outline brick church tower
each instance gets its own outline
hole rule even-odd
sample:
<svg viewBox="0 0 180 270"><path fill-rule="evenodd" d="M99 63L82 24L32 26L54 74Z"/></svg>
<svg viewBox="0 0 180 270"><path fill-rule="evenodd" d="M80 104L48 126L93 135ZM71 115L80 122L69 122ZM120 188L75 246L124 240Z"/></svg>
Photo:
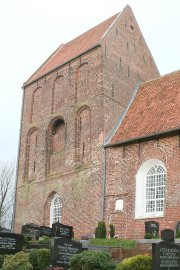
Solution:
<svg viewBox="0 0 180 270"><path fill-rule="evenodd" d="M23 224L32 222L41 225L51 226L53 222L58 220L63 223L74 227L75 237L88 233L93 233L98 221L103 219L104 192L103 187L104 176L103 171L104 162L103 155L103 143L115 125L120 115L125 111L133 90L138 81L146 81L153 78L159 77L159 73L130 7L126 6L124 10L91 29L69 42L60 46L24 84L24 93L18 165L18 173L16 195L15 220L15 231L19 232Z"/></svg>

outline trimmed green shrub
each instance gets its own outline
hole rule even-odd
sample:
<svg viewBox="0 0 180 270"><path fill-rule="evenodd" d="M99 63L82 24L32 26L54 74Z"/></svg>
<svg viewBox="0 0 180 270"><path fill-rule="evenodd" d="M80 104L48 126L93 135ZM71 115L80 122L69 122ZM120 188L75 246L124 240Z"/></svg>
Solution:
<svg viewBox="0 0 180 270"><path fill-rule="evenodd" d="M176 233L176 238L180 238L180 231L179 229Z"/></svg>
<svg viewBox="0 0 180 270"><path fill-rule="evenodd" d="M5 256L5 255L0 254L0 268L2 268Z"/></svg>
<svg viewBox="0 0 180 270"><path fill-rule="evenodd" d="M114 238L115 234L115 228L113 224L110 224L110 238Z"/></svg>
<svg viewBox="0 0 180 270"><path fill-rule="evenodd" d="M38 249L30 249L29 254L29 261L32 265L33 266L33 270L39 270L37 259L38 255Z"/></svg>
<svg viewBox="0 0 180 270"><path fill-rule="evenodd" d="M43 270L44 269L48 266L49 266L50 262L50 251L47 249L39 249L38 252L37 257L37 261L39 270Z"/></svg>
<svg viewBox="0 0 180 270"><path fill-rule="evenodd" d="M39 238L38 243L41 244L50 244L51 240L48 236L43 236Z"/></svg>
<svg viewBox="0 0 180 270"><path fill-rule="evenodd" d="M95 231L95 236L96 238L100 238L101 239L106 238L106 226L104 221L100 221L98 224L98 226Z"/></svg>
<svg viewBox="0 0 180 270"><path fill-rule="evenodd" d="M29 257L28 253L20 252L19 252L14 255L6 255L3 265L2 270L32 270L33 268L30 262L29 261Z"/></svg>
<svg viewBox="0 0 180 270"><path fill-rule="evenodd" d="M145 239L152 239L153 237L154 236L150 233L145 233L144 238Z"/></svg>
<svg viewBox="0 0 180 270"><path fill-rule="evenodd" d="M148 255L138 255L136 256L124 259L121 264L120 262L115 270L152 270L152 257Z"/></svg>
<svg viewBox="0 0 180 270"><path fill-rule="evenodd" d="M70 262L70 269L73 270L95 270L93 269L102 270L108 270L115 269L116 267L115 263L112 262L109 254L105 252L86 251L83 251L82 253L74 255L71 259Z"/></svg>

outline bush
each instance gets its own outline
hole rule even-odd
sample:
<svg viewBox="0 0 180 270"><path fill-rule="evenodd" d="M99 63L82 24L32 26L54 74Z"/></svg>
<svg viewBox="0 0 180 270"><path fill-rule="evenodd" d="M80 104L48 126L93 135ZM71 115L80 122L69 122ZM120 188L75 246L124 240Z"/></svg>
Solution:
<svg viewBox="0 0 180 270"><path fill-rule="evenodd" d="M49 266L50 256L50 251L47 249L31 249L29 253L29 261L32 265L33 266L33 270L42 270L48 266Z"/></svg>
<svg viewBox="0 0 180 270"><path fill-rule="evenodd" d="M29 252L29 261L32 265L33 266L33 270L39 270L37 259L38 255L38 249L31 249Z"/></svg>
<svg viewBox="0 0 180 270"><path fill-rule="evenodd" d="M0 268L2 268L5 256L6 255L1 255L0 253Z"/></svg>
<svg viewBox="0 0 180 270"><path fill-rule="evenodd" d="M152 258L148 255L138 255L136 256L124 259L122 262L123 263L118 264L116 270L151 270L152 268Z"/></svg>
<svg viewBox="0 0 180 270"><path fill-rule="evenodd" d="M145 233L144 238L145 239L152 239L153 237L151 233Z"/></svg>
<svg viewBox="0 0 180 270"><path fill-rule="evenodd" d="M95 231L95 236L96 238L100 238L101 239L106 238L106 226L104 221L100 221L98 224L98 226Z"/></svg>
<svg viewBox="0 0 180 270"><path fill-rule="evenodd" d="M180 231L179 229L176 233L176 238L180 238Z"/></svg>
<svg viewBox="0 0 180 270"><path fill-rule="evenodd" d="M30 262L29 261L29 255L27 253L21 252L19 252L14 255L6 255L3 265L2 270L32 270L33 268Z"/></svg>
<svg viewBox="0 0 180 270"><path fill-rule="evenodd" d="M110 238L114 238L115 234L115 228L113 224L110 224Z"/></svg>
<svg viewBox="0 0 180 270"><path fill-rule="evenodd" d="M37 262L39 270L43 270L44 269L48 266L49 266L50 262L50 251L47 249L39 249L38 251L37 258Z"/></svg>
<svg viewBox="0 0 180 270"><path fill-rule="evenodd" d="M43 236L39 238L38 243L41 244L50 244L51 240L48 236Z"/></svg>
<svg viewBox="0 0 180 270"><path fill-rule="evenodd" d="M73 270L92 270L96 269L101 270L108 270L115 269L116 265L112 262L109 254L104 252L87 251L83 251L82 253L74 255L71 259L70 262L70 269Z"/></svg>

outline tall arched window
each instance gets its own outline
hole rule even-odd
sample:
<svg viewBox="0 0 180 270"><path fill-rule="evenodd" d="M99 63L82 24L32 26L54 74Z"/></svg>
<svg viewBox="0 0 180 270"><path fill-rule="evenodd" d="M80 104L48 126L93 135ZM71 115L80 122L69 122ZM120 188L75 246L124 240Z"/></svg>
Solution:
<svg viewBox="0 0 180 270"><path fill-rule="evenodd" d="M62 202L59 196L57 195L56 194L52 200L50 210L50 221L51 227L53 223L58 222L62 222Z"/></svg>
<svg viewBox="0 0 180 270"><path fill-rule="evenodd" d="M157 159L151 159L144 162L139 169L137 174L136 177L136 191L135 214L135 218L146 218L161 217L163 216L165 201L166 178L166 169L162 161Z"/></svg>
<svg viewBox="0 0 180 270"><path fill-rule="evenodd" d="M151 168L148 172L146 178L146 213L159 212L163 212L164 206L165 191L166 177L165 170L162 166L158 166L156 165L152 167Z"/></svg>

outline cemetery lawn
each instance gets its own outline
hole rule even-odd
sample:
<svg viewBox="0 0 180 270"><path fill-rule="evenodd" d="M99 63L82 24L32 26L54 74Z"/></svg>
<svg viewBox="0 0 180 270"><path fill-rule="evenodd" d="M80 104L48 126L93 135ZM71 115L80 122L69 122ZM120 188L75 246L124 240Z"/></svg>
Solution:
<svg viewBox="0 0 180 270"><path fill-rule="evenodd" d="M123 249L130 249L135 248L136 244L136 241L135 240L127 239L114 239L116 238L108 239L99 239L95 238L90 240L90 244L96 246L104 246L121 247Z"/></svg>

